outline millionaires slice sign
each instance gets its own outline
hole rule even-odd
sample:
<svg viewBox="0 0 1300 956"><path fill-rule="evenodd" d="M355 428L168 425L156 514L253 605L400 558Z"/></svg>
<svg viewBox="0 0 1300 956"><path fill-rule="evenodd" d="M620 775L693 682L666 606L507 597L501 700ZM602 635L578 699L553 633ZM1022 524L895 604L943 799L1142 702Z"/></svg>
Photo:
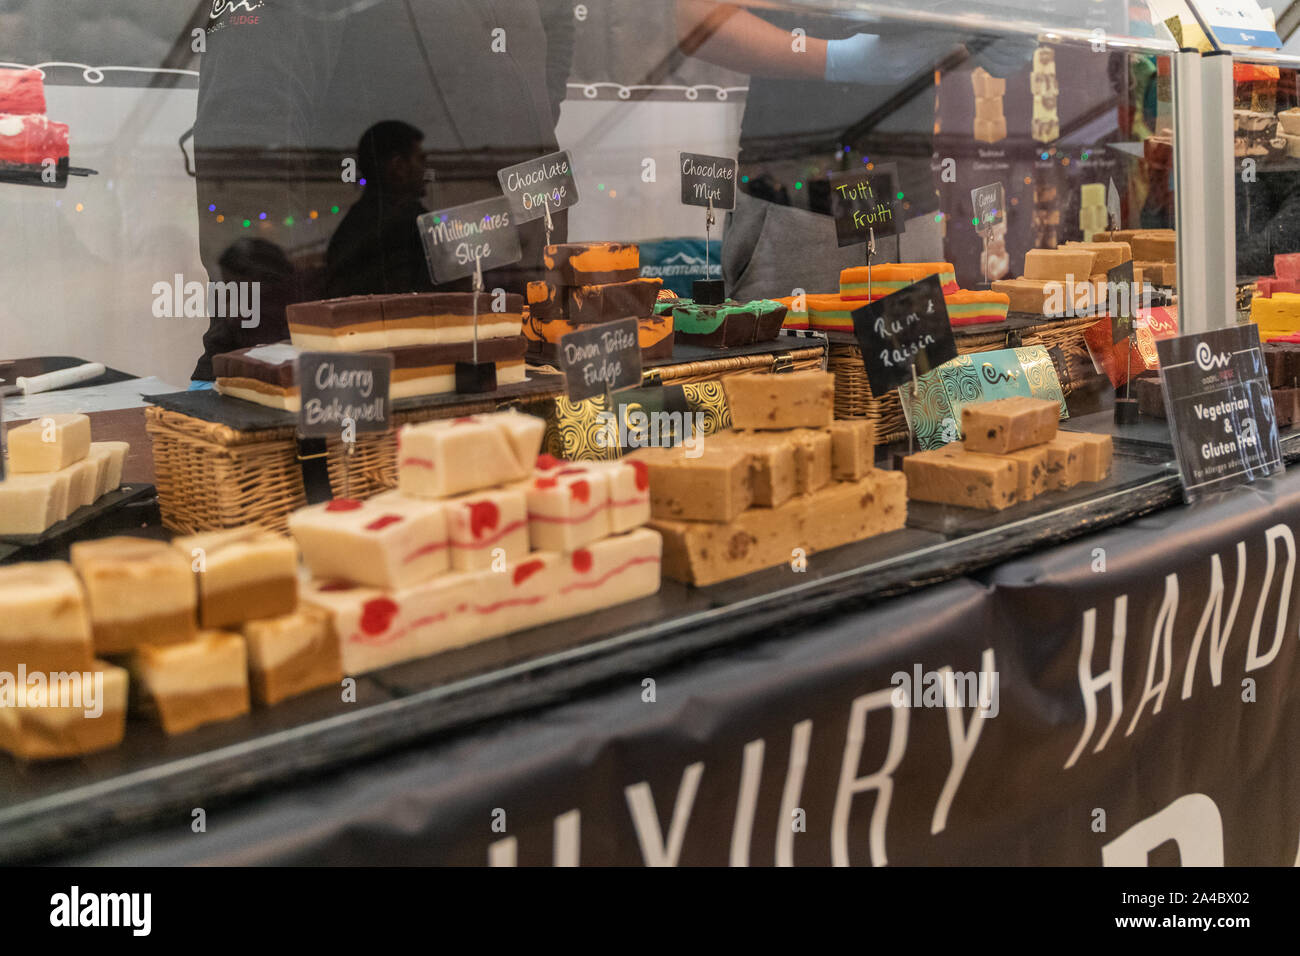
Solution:
<svg viewBox="0 0 1300 956"><path fill-rule="evenodd" d="M522 256L514 215L506 198L501 196L424 214L418 217L417 221L431 276L436 285L474 274L478 270L487 271L517 262Z"/></svg>

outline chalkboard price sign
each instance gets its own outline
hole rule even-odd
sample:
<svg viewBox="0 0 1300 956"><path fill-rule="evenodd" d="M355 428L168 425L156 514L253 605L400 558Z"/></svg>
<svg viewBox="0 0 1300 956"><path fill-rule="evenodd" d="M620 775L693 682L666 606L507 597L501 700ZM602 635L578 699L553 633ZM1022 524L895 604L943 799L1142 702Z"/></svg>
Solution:
<svg viewBox="0 0 1300 956"><path fill-rule="evenodd" d="M394 358L387 354L304 352L298 357L297 376L301 398L299 417L299 432L304 437L339 438L350 424L356 433L385 431L389 426L391 411L389 388Z"/></svg>
<svg viewBox="0 0 1300 956"><path fill-rule="evenodd" d="M418 217L417 223L434 284L446 283L475 273L476 266L485 271L518 262L522 255L514 214L506 198L502 196L424 214Z"/></svg>
<svg viewBox="0 0 1300 956"><path fill-rule="evenodd" d="M559 343L559 363L564 374L569 400L576 402L621 389L640 386L642 371L637 320L629 318L585 327L563 336Z"/></svg>
<svg viewBox="0 0 1300 956"><path fill-rule="evenodd" d="M830 176L832 214L835 220L838 244L841 247L868 242L873 233L876 238L898 235L904 230L896 164L875 164L873 168L836 173Z"/></svg>
<svg viewBox="0 0 1300 956"><path fill-rule="evenodd" d="M947 312L940 279L935 274L852 312L855 334L862 349L864 365L873 393L879 396L911 379L914 366L917 375L923 374L956 357L958 353Z"/></svg>
<svg viewBox="0 0 1300 956"><path fill-rule="evenodd" d="M973 220L977 232L983 235L990 233L998 225L1006 221L1005 210L1005 192L1001 181L972 189Z"/></svg>
<svg viewBox="0 0 1300 956"><path fill-rule="evenodd" d="M1111 322L1113 344L1118 343L1129 337L1133 328L1133 318L1135 310L1139 304L1139 290L1135 288L1134 263L1130 260L1107 271L1106 302L1097 304L1099 308L1103 307L1108 309Z"/></svg>
<svg viewBox="0 0 1300 956"><path fill-rule="evenodd" d="M737 160L732 158L682 152L679 156L681 175L681 200L682 204L725 210L733 209L735 205L737 174Z"/></svg>
<svg viewBox="0 0 1300 956"><path fill-rule="evenodd" d="M543 218L548 206L552 215L579 202L579 196L569 152L564 150L498 170L498 178L516 224Z"/></svg>

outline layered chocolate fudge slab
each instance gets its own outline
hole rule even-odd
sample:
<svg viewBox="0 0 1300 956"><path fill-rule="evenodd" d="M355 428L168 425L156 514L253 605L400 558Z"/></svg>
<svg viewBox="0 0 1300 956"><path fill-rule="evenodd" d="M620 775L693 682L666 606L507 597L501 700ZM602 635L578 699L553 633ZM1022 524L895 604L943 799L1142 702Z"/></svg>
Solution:
<svg viewBox="0 0 1300 956"><path fill-rule="evenodd" d="M571 286L594 285L623 282L640 277L639 249L638 245L603 241L546 245L543 254L543 263L547 271L546 280L555 286Z"/></svg>
<svg viewBox="0 0 1300 956"><path fill-rule="evenodd" d="M290 304L286 312L292 344L303 351L360 351L382 349L388 344L384 323L382 296L368 295Z"/></svg>
<svg viewBox="0 0 1300 956"><path fill-rule="evenodd" d="M59 561L19 563L0 568L0 671L16 675L21 664L29 672L89 671L93 658L90 621L80 581L69 564Z"/></svg>
<svg viewBox="0 0 1300 956"><path fill-rule="evenodd" d="M394 399L455 392L455 364L473 362L475 355L474 342L468 341L430 345L417 345L385 350L395 358L390 387L390 397ZM506 337L480 338L477 347L477 358L480 363L495 363L498 371L498 386L526 381L524 361L529 341L521 334Z"/></svg>
<svg viewBox="0 0 1300 956"><path fill-rule="evenodd" d="M476 314L479 340L516 337L521 334L525 304L523 296L511 293L500 296L487 292L477 293L477 306L474 293L441 292L384 296L381 303L387 348L410 346L460 343L473 341Z"/></svg>
<svg viewBox="0 0 1300 956"><path fill-rule="evenodd" d="M95 650L101 654L123 653L143 644L165 644L191 640L196 631L197 594L189 561L167 543L147 539L118 536L74 543L70 550L71 563L81 578L88 600Z"/></svg>
<svg viewBox="0 0 1300 956"><path fill-rule="evenodd" d="M284 343L243 349L213 356L213 365L216 389L220 394L295 413L301 409L300 394L296 378L296 363L302 349Z"/></svg>
<svg viewBox="0 0 1300 956"><path fill-rule="evenodd" d="M206 629L237 625L247 620L280 616L292 612L297 607L297 549L292 540L254 525L244 527L175 538L172 544L192 568L199 594L199 624Z"/></svg>
<svg viewBox="0 0 1300 956"><path fill-rule="evenodd" d="M204 724L229 720L250 710L246 647L242 635L216 631L205 631L193 640L166 646L140 645L131 656L129 666L134 684L139 693L139 706L144 714L157 717L166 733L172 735L188 732Z"/></svg>
<svg viewBox="0 0 1300 956"><path fill-rule="evenodd" d="M558 364L558 345L563 336L577 330L577 326L563 318L545 320L531 315L525 329L528 353L534 360L554 365ZM674 335L674 324L671 312L666 315L654 315L638 318L638 338L643 360L669 358L673 355Z"/></svg>
<svg viewBox="0 0 1300 956"><path fill-rule="evenodd" d="M113 748L120 744L124 736L128 698L128 674L125 669L95 660L88 670L64 674L58 687L28 685L17 689L22 698L21 705L0 708L0 747L20 760L33 761L74 757Z"/></svg>
<svg viewBox="0 0 1300 956"><path fill-rule="evenodd" d="M758 310L754 304L742 305L735 303L720 305L686 305L675 308L673 314L676 341L682 344L714 348L733 347L755 343L759 320Z"/></svg>
<svg viewBox="0 0 1300 956"><path fill-rule="evenodd" d="M304 605L292 614L275 618L246 622L242 629L247 645L252 697L261 705L273 705L283 700L320 687L338 685L344 675L338 639L333 632L329 615L320 608Z"/></svg>

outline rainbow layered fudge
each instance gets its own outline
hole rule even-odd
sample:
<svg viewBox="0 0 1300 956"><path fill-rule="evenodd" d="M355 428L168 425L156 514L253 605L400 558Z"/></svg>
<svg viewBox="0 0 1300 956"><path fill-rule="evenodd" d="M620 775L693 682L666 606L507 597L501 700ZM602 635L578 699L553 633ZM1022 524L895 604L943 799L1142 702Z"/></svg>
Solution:
<svg viewBox="0 0 1300 956"><path fill-rule="evenodd" d="M840 277L840 297L852 301L873 301L903 289L931 275L938 275L945 295L958 291L954 266L949 262L882 264L878 265L853 267L842 270Z"/></svg>

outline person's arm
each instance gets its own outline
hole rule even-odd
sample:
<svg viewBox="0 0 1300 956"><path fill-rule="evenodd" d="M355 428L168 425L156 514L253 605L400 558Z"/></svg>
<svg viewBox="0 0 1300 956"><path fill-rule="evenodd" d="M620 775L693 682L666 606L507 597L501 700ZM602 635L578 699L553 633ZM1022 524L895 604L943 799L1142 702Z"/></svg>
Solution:
<svg viewBox="0 0 1300 956"><path fill-rule="evenodd" d="M827 41L813 37L804 37L803 52L796 52L792 34L737 6L705 0L677 0L676 15L678 46L684 53L740 73L755 74L759 65L763 76L822 80L826 73Z"/></svg>

